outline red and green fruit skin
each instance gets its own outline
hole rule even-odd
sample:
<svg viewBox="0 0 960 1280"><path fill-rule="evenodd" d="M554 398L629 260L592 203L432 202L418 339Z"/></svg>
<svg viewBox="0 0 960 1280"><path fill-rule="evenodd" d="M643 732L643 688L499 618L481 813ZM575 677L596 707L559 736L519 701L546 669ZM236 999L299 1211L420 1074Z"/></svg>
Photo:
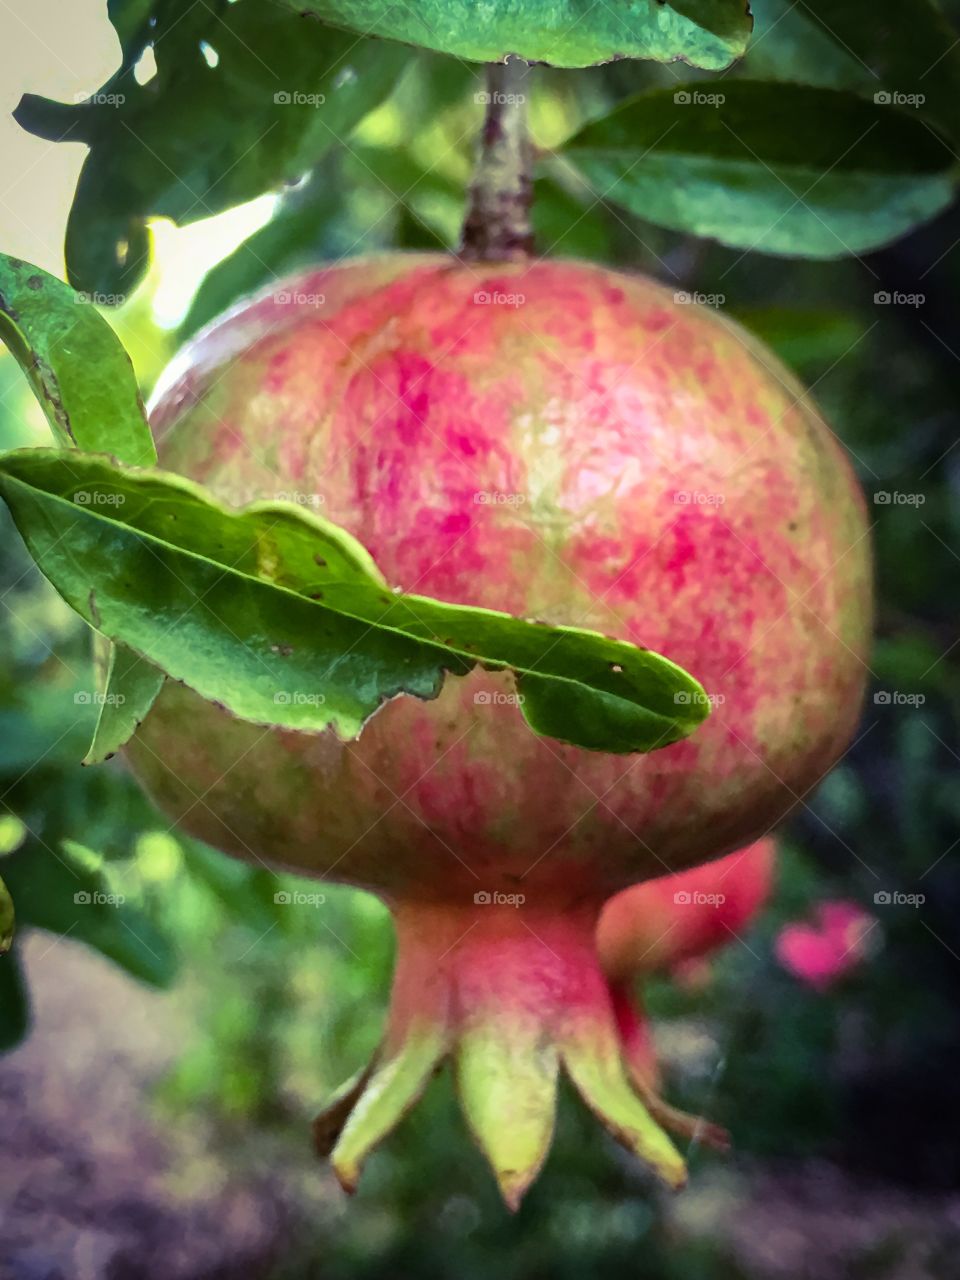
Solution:
<svg viewBox="0 0 960 1280"><path fill-rule="evenodd" d="M859 712L870 629L871 572L863 500L841 447L794 379L757 342L717 312L681 303L652 280L569 261L473 266L444 256L390 255L310 271L240 305L196 338L173 362L154 397L151 417L163 466L203 482L228 503L284 498L307 503L362 541L394 588L599 631L664 653L702 681L714 708L692 738L640 757L594 753L533 735L520 713L510 674L480 672L448 680L433 702L403 696L384 704L352 743L241 723L183 687L168 685L128 751L135 770L163 809L192 833L230 853L369 888L393 906L400 939L396 994L381 1061L390 1064L431 1028L430 1049L394 1072L412 1099L435 1060L472 1037L471 1063L494 1061L505 1037L525 1063L547 1035L585 1096L624 1141L640 1151L621 1089L608 989L596 960L593 934L602 902L628 886L720 856L762 835L810 790L848 744ZM487 1114L552 1084L557 1062L547 1054L525 1087L482 1085L487 1068L460 1071L468 1118L515 1202L545 1151L547 1120L539 1116L524 1151L492 1151ZM682 1161L643 1149L674 1184L682 1180ZM356 1157L337 1166L349 1186L369 1145L358 1139ZM403 1110L395 1081L382 1115ZM288 689L281 696L314 697L322 690Z"/></svg>

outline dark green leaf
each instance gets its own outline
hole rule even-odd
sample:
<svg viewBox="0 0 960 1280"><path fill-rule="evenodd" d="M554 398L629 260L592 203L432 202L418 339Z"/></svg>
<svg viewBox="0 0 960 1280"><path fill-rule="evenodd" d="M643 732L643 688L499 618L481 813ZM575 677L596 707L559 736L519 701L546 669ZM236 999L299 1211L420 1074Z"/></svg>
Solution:
<svg viewBox="0 0 960 1280"><path fill-rule="evenodd" d="M2 878L0 878L0 956L9 951L13 941L15 925L15 913L13 900Z"/></svg>
<svg viewBox="0 0 960 1280"><path fill-rule="evenodd" d="M147 218L165 216L183 225L300 179L329 150L341 143L363 116L387 97L411 54L401 46L320 27L261 0L212 5L179 0L150 6L151 27L124 20L123 36L138 31L154 48L158 74L141 86L128 66L85 104L64 107L27 94L15 113L22 126L46 138L86 142L91 148L79 181L67 231L68 278L80 289L121 298L132 291L146 267L148 256Z"/></svg>
<svg viewBox="0 0 960 1280"><path fill-rule="evenodd" d="M15 1048L24 1038L29 1026L29 1008L26 988L16 949L0 958L0 1053L7 1052Z"/></svg>
<svg viewBox="0 0 960 1280"><path fill-rule="evenodd" d="M88 299L55 278L28 263L0 254L0 335L23 368L55 434L62 443L93 452L108 452L127 464L148 466L157 460L132 364L113 330Z"/></svg>
<svg viewBox="0 0 960 1280"><path fill-rule="evenodd" d="M852 94L797 85L728 80L681 87L633 98L604 119L589 124L562 149L599 195L650 221L744 249L827 259L867 251L895 239L936 214L952 200L955 175L954 156L916 115L868 102Z"/></svg>
<svg viewBox="0 0 960 1280"><path fill-rule="evenodd" d="M99 856L75 841L64 840L57 851L34 840L5 861L5 872L16 901L20 927L29 924L88 944L140 979L157 986L167 985L174 975L176 962L168 942L145 913L128 901L121 880Z"/></svg>
<svg viewBox="0 0 960 1280"><path fill-rule="evenodd" d="M851 313L826 309L801 309L772 306L734 309L732 315L754 333L787 364L801 372L818 365L828 365L840 360L858 344L869 324Z"/></svg>
<svg viewBox="0 0 960 1280"><path fill-rule="evenodd" d="M954 138L960 137L960 35L932 0L912 0L908 5L899 0L873 0L867 12L861 0L803 0L802 13L820 33L857 62L882 104L901 105L929 115L940 123Z"/></svg>
<svg viewBox="0 0 960 1280"><path fill-rule="evenodd" d="M700 684L667 659L591 632L536 624L482 609L465 608L388 591L364 549L343 531L293 505L258 504L239 513L217 505L198 486L162 472L127 472L98 457L27 450L5 455L0 464L0 488L38 565L73 608L108 637L122 641L166 672L246 720L310 731L332 726L344 737L354 737L384 700L402 692L425 698L437 697L447 672L463 675L478 664L516 672L523 714L534 730L591 749L622 752L651 750L689 735L708 713Z"/></svg>
<svg viewBox="0 0 960 1280"><path fill-rule="evenodd" d="M838 42L817 23L808 5L791 0L750 0L755 23L753 36L744 59L737 67L737 73L751 79L789 81L834 88L874 92L878 86L876 77L853 52Z"/></svg>
<svg viewBox="0 0 960 1280"><path fill-rule="evenodd" d="M280 0L287 7L363 33L373 33L475 61L502 61L508 54L561 67L582 67L625 57L669 61L682 59L698 67L722 69L743 53L752 26L748 8L741 0L603 0L527 0L521 5L512 0L492 0L480 6L475 0L420 0L415 4L396 4L388 0Z"/></svg>

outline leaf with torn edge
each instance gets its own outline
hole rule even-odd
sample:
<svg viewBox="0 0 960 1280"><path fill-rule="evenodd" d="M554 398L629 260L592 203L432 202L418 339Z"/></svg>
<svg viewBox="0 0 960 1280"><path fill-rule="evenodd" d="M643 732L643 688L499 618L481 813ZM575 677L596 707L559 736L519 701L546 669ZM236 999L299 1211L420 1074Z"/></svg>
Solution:
<svg viewBox="0 0 960 1280"><path fill-rule="evenodd" d="M98 630L143 655L170 675L249 722L317 732L330 726L343 738L353 738L383 702L401 692L427 699L437 696L447 673L464 675L477 665L516 673L523 715L534 731L589 749L616 752L649 751L687 737L708 714L707 696L695 679L661 655L589 631L527 622L505 614L394 593L384 586L367 552L344 531L294 506L261 504L236 512L214 502L199 486L165 472L124 470L102 457L23 449L0 458L0 489L35 560L63 597Z"/></svg>

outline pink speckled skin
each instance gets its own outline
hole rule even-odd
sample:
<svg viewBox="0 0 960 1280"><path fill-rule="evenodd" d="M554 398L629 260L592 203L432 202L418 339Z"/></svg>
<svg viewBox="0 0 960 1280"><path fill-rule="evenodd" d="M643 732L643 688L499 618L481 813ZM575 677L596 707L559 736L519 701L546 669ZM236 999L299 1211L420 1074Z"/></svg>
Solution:
<svg viewBox="0 0 960 1280"><path fill-rule="evenodd" d="M510 701L474 702L477 693L510 694L511 677L484 673L448 679L437 701L398 698L377 712L356 742L276 731L238 722L183 687L169 685L128 750L136 771L165 810L198 836L226 851L369 887L389 899L467 899L478 891L524 892L529 903L597 901L631 884L721 855L765 833L827 771L849 740L859 711L871 618L870 560L863 504L844 452L790 375L746 333L711 310L674 303L672 294L650 280L569 261L470 267L441 256L394 255L311 271L234 310L199 336L173 363L154 399L152 415L162 466L195 478L235 503L288 494L320 495L321 512L363 541L392 585L440 598L598 630L658 650L692 671L718 703L709 719L689 740L640 757L592 753L535 737Z"/></svg>

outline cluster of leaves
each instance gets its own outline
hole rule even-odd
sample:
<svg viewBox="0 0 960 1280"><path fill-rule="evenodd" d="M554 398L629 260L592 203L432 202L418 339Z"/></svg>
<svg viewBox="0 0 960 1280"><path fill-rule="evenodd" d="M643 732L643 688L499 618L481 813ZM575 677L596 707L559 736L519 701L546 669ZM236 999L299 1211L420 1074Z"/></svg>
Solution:
<svg viewBox="0 0 960 1280"><path fill-rule="evenodd" d="M329 247L330 219L362 187L389 193L391 206L405 207L427 240L453 240L458 220L442 210L463 196L436 155L418 158L415 135L370 155L361 125L398 89L415 96L414 133L428 131L439 105L457 99L468 122L467 94L483 84L466 60L513 55L566 68L640 57L719 71L747 52L732 72L710 81L669 76L668 88L644 70L584 75L571 85L571 126L541 158L539 203L544 224L559 211L569 229L599 199L653 224L761 252L833 259L885 244L944 209L956 191L960 51L944 18L929 0L907 7L885 0L881 14L858 3L787 5L781 0L759 0L754 41L744 0L636 0L614 5L555 0L475 5L445 0L413 6L370 0L222 0L198 6L187 0L116 0L109 8L124 50L120 70L84 103L60 104L28 94L16 112L21 125L45 138L90 145L66 232L68 276L76 288L107 299L128 296L148 265L150 217L190 222L266 192L293 187L271 229L242 251L247 277L263 279ZM142 83L148 54L157 70ZM400 40L437 52L414 54Z"/></svg>

